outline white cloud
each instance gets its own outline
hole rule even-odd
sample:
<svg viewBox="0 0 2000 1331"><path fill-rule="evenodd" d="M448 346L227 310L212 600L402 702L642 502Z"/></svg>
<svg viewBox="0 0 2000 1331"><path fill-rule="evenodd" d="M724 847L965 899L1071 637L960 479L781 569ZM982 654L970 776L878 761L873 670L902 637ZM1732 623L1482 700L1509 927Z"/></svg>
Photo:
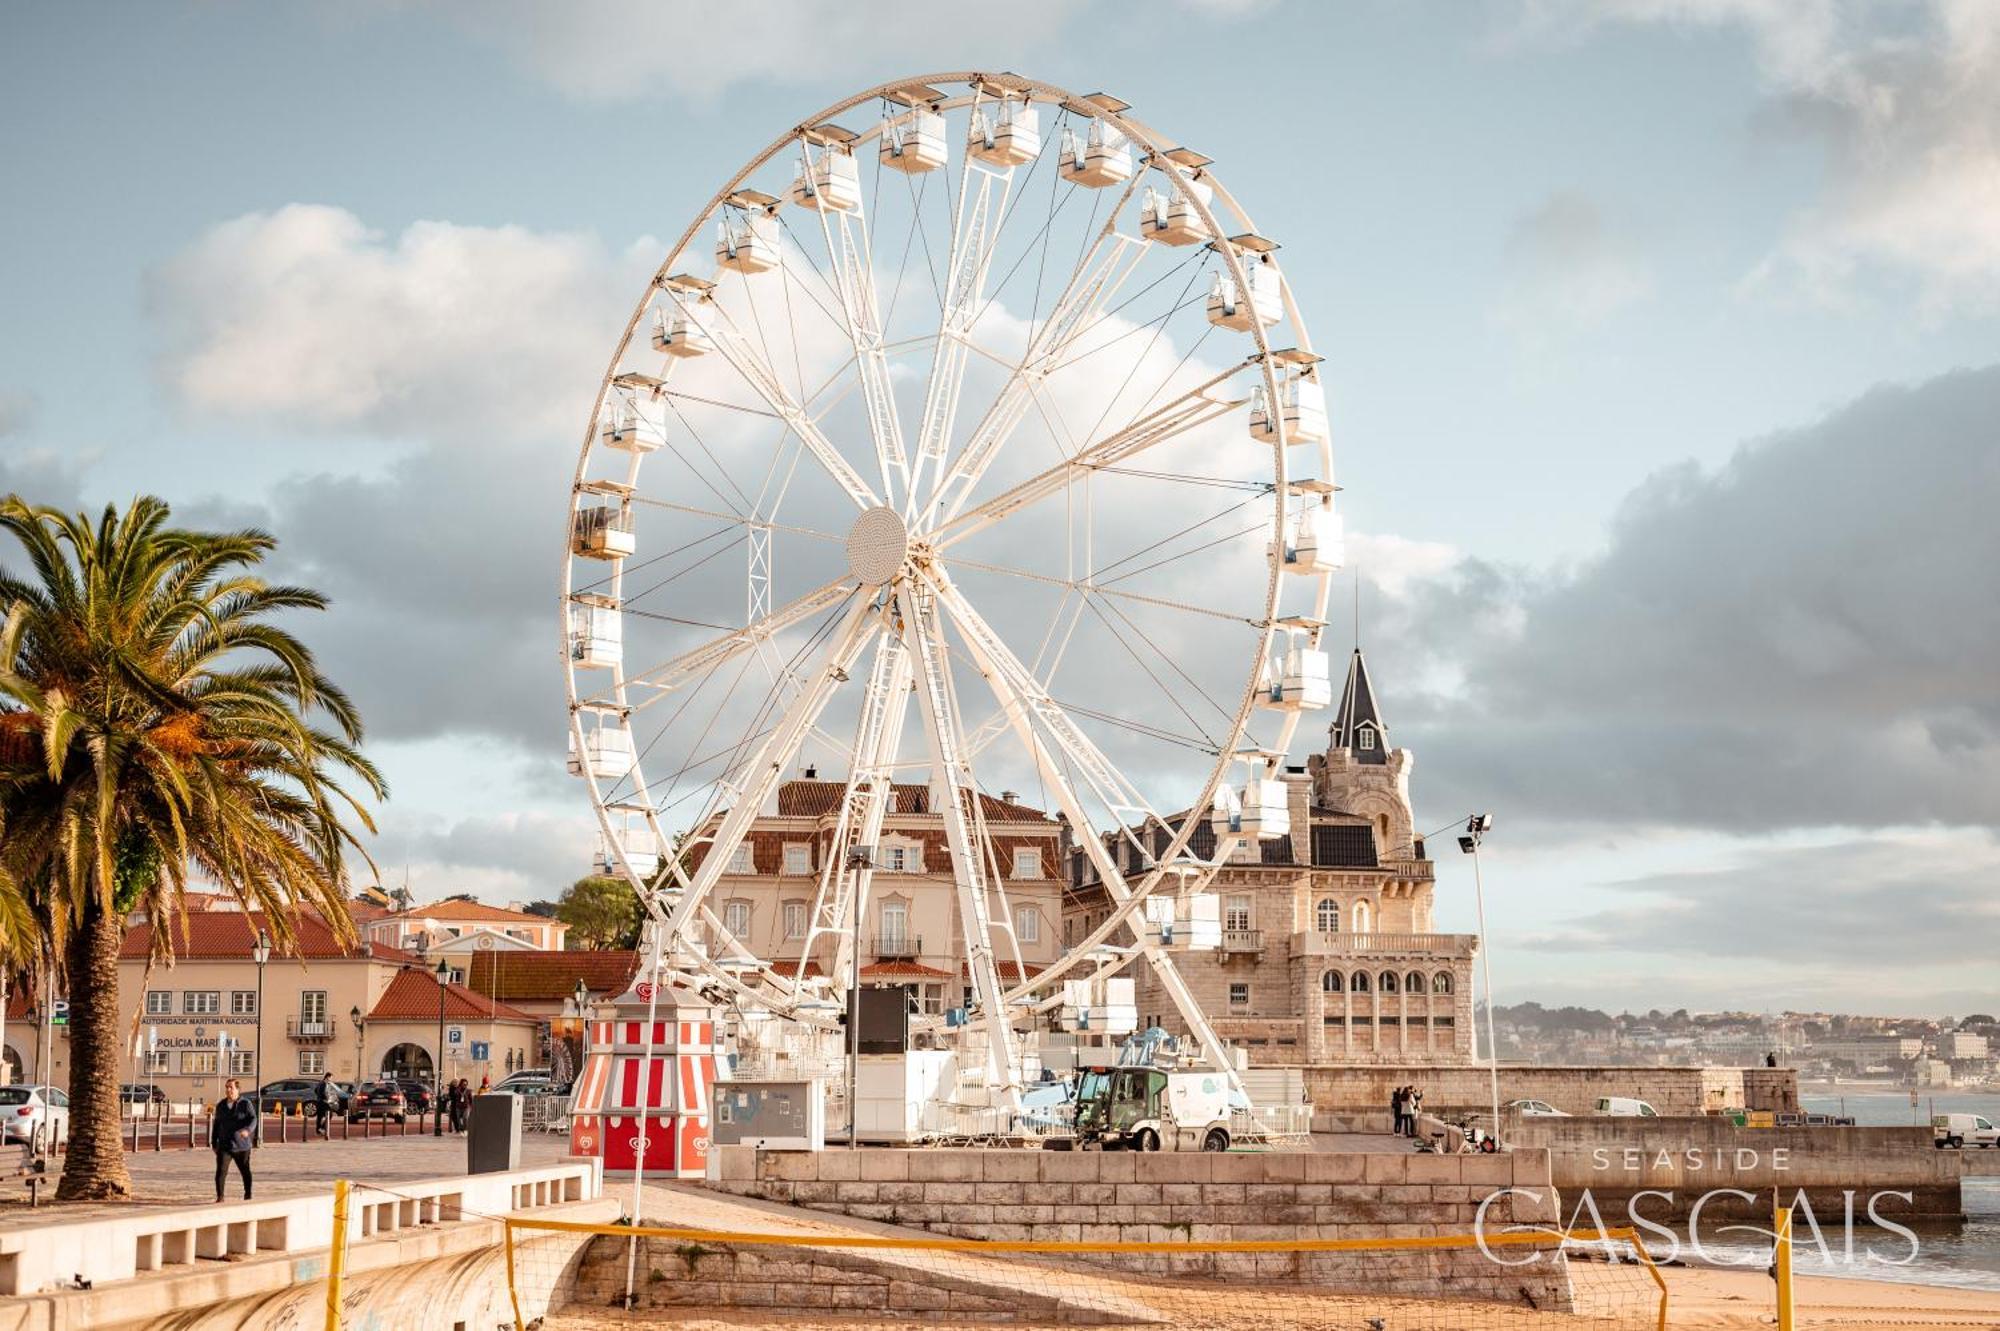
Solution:
<svg viewBox="0 0 2000 1331"><path fill-rule="evenodd" d="M1611 222L1595 202L1575 192L1558 192L1516 220L1508 236L1504 253L1505 282L1496 314L1502 323L1531 338L1588 330L1651 293L1654 285L1650 267L1629 232Z"/></svg>
<svg viewBox="0 0 2000 1331"><path fill-rule="evenodd" d="M1905 5L1842 5L1829 0L1530 0L1524 8L1530 32L1576 33L1607 22L1664 23L1687 29L1739 28L1754 44L1762 77L1775 100L1778 122L1824 148L1826 167L1821 195L1793 219L1787 235L1751 276L1754 285L1796 285L1817 299L1844 300L1857 282L1879 272L1914 275L1927 305L1990 308L2000 300L2000 27L2000 7L1989 0L1917 0Z"/></svg>
<svg viewBox="0 0 2000 1331"><path fill-rule="evenodd" d="M286 431L373 431L392 437L530 438L572 434L603 364L605 339L645 269L586 236L417 221L391 239L340 208L296 203L271 213L246 215L216 226L149 276L149 306L163 335L159 371L173 394L195 412L251 420Z"/></svg>

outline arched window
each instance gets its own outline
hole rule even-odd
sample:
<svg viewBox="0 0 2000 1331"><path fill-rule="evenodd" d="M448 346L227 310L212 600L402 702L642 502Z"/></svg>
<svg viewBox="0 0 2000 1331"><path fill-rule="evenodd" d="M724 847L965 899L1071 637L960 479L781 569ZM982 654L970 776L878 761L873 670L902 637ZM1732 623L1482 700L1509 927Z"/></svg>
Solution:
<svg viewBox="0 0 2000 1331"><path fill-rule="evenodd" d="M1329 970L1322 975L1322 988L1325 993L1341 993L1344 986L1342 973L1337 970Z"/></svg>
<svg viewBox="0 0 2000 1331"><path fill-rule="evenodd" d="M1364 971L1357 971L1351 978L1350 991L1356 993L1366 993L1370 990L1369 975Z"/></svg>
<svg viewBox="0 0 2000 1331"><path fill-rule="evenodd" d="M1327 933L1338 932L1340 925L1340 906L1337 900L1330 898L1325 898L1318 901L1315 909L1316 925L1318 931Z"/></svg>
<svg viewBox="0 0 2000 1331"><path fill-rule="evenodd" d="M1386 971L1381 974L1379 984L1379 992L1386 994L1393 994L1398 992L1398 978L1396 973Z"/></svg>
<svg viewBox="0 0 2000 1331"><path fill-rule="evenodd" d="M1420 995L1427 991L1424 977L1421 973L1413 971L1407 974L1404 981L1406 993Z"/></svg>
<svg viewBox="0 0 2000 1331"><path fill-rule="evenodd" d="M1357 933L1368 933L1371 929L1371 913L1369 903L1365 901L1358 901L1354 904L1352 913L1353 925L1353 931Z"/></svg>
<svg viewBox="0 0 2000 1331"><path fill-rule="evenodd" d="M1432 989L1433 993L1441 995L1450 995L1453 991L1453 979L1450 972L1438 972L1433 976Z"/></svg>

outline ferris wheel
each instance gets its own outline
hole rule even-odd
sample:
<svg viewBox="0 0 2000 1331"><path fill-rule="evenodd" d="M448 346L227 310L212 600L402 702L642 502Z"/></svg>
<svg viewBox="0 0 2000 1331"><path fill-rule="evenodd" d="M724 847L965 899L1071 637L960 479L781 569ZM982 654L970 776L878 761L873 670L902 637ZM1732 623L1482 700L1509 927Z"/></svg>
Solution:
<svg viewBox="0 0 2000 1331"><path fill-rule="evenodd" d="M844 99L780 135L723 184L680 236L617 338L574 472L562 588L572 771L587 783L602 835L602 867L638 887L677 966L779 1016L829 1026L900 787L924 786L949 859L927 869L952 891L967 984L966 1027L983 1032L991 1085L1018 1088L1017 1042L1073 991L1137 964L1150 967L1218 1067L1224 1049L1172 962L1179 949L1215 945L1200 901L1219 867L1289 833L1282 765L1301 714L1331 702L1323 620L1342 545L1321 369L1278 255L1206 157L1138 120L1125 103L1011 75L958 72L884 84ZM762 956L719 907L722 881L759 863L746 840L785 782L810 766L837 783L798 948L787 962ZM1003 797L1059 816L1110 906L1040 970L1022 963L992 814ZM806 955L832 955L831 982L809 976Z"/></svg>

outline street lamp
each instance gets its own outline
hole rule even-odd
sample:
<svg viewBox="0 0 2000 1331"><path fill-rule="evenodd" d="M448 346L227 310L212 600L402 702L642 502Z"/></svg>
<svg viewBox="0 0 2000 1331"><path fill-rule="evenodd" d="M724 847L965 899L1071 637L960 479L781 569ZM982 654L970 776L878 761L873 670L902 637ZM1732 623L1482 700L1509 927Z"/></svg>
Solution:
<svg viewBox="0 0 2000 1331"><path fill-rule="evenodd" d="M1475 875L1475 895L1485 996L1494 1143L1499 1144L1500 1132L1499 1096L1497 1070L1497 1046L1494 1017L1494 996L1491 975L1491 951L1488 945L1483 900L1483 888L1478 851L1484 835L1492 829L1494 822L1491 814L1473 814L1468 818L1464 832L1458 839L1462 852L1472 856Z"/></svg>
<svg viewBox="0 0 2000 1331"><path fill-rule="evenodd" d="M355 1075L355 1085L358 1092L361 1081L365 1080L364 1061L365 1018L357 1005L350 1008L350 1020L356 1031L357 1049Z"/></svg>
<svg viewBox="0 0 2000 1331"><path fill-rule="evenodd" d="M441 956L435 969L438 991L438 1030L437 1053L433 1069L433 1105L434 1137L442 1136L442 1069L444 1052L445 996L450 970L447 960Z"/></svg>
<svg viewBox="0 0 2000 1331"><path fill-rule="evenodd" d="M260 926L252 950L252 957L257 967L257 985L255 1025L257 1039L253 1052L253 1076L256 1087L255 1096L258 1102L256 1138L261 1142L261 1130L265 1107L262 1098L261 1057L262 1038L264 1031L264 991L265 969L272 952L271 938L266 930Z"/></svg>

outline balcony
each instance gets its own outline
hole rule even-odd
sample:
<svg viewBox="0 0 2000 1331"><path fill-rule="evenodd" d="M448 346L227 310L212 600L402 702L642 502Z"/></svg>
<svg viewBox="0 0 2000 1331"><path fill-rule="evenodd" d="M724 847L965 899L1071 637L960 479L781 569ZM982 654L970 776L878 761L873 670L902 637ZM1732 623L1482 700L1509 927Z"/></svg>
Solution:
<svg viewBox="0 0 2000 1331"><path fill-rule="evenodd" d="M1382 862L1382 867L1392 872L1395 878L1402 881L1435 881L1435 862L1428 859L1387 859Z"/></svg>
<svg viewBox="0 0 2000 1331"><path fill-rule="evenodd" d="M1254 929L1225 929L1222 934L1221 951L1224 955L1238 954L1243 955L1259 955L1264 949L1263 931Z"/></svg>
<svg viewBox="0 0 2000 1331"><path fill-rule="evenodd" d="M286 1034L288 1039L302 1044L318 1045L331 1043L336 1035L334 1023L328 1019L310 1019L291 1017L286 1021Z"/></svg>
<svg viewBox="0 0 2000 1331"><path fill-rule="evenodd" d="M1322 956L1393 956L1469 958L1477 952L1477 936L1468 934L1371 932L1367 933L1308 931L1295 936L1293 950L1295 955Z"/></svg>
<svg viewBox="0 0 2000 1331"><path fill-rule="evenodd" d="M924 953L922 936L899 932L874 936L870 941L869 952L879 961L915 959Z"/></svg>

